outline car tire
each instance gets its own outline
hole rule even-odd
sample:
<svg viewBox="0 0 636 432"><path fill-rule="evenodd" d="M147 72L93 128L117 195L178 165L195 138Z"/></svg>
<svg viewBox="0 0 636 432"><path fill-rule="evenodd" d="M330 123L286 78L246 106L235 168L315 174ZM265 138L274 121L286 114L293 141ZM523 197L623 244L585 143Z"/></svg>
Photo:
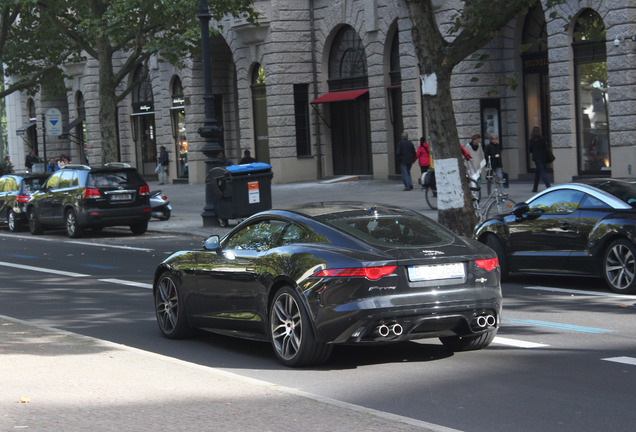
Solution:
<svg viewBox="0 0 636 432"><path fill-rule="evenodd" d="M494 251L497 255L498 260L500 269L500 277L502 282L508 281L509 277L509 267L508 260L504 246L500 239L496 235L492 234L488 234L486 238L484 243Z"/></svg>
<svg viewBox="0 0 636 432"><path fill-rule="evenodd" d="M269 310L270 338L276 356L283 365L291 367L311 366L321 364L327 361L332 352L332 345L322 343L317 341L308 315L296 291L289 286L285 286L276 292Z"/></svg>
<svg viewBox="0 0 636 432"><path fill-rule="evenodd" d="M157 218L161 221L166 221L170 219L171 215L171 210L164 208L161 212L161 216Z"/></svg>
<svg viewBox="0 0 636 432"><path fill-rule="evenodd" d="M636 293L636 245L625 239L618 239L611 243L603 255L602 269L603 275L611 291L623 294L631 294Z"/></svg>
<svg viewBox="0 0 636 432"><path fill-rule="evenodd" d="M15 212L13 210L9 210L7 216L7 224L9 231L14 232L15 232L19 231L21 227L20 226L17 221L16 218Z"/></svg>
<svg viewBox="0 0 636 432"><path fill-rule="evenodd" d="M68 209L65 214L65 223L66 233L68 237L73 238L80 238L83 234L83 230L80 226L75 212L73 209Z"/></svg>
<svg viewBox="0 0 636 432"><path fill-rule="evenodd" d="M39 221L38 217L34 208L30 208L32 209L29 209L27 215L28 215L29 227L31 234L35 235L39 235L43 233L43 228L40 222Z"/></svg>
<svg viewBox="0 0 636 432"><path fill-rule="evenodd" d="M148 226L148 222L142 222L140 223L134 224L129 227L134 235L143 235L147 230Z"/></svg>
<svg viewBox="0 0 636 432"><path fill-rule="evenodd" d="M157 279L157 283L154 289L156 319L161 332L166 338L173 339L182 339L191 336L193 330L188 323L183 301L180 282L174 275L166 271Z"/></svg>
<svg viewBox="0 0 636 432"><path fill-rule="evenodd" d="M463 336L456 336L440 337L440 340L445 347L455 352L478 350L487 347L493 340L497 334L497 330L493 330L479 335Z"/></svg>

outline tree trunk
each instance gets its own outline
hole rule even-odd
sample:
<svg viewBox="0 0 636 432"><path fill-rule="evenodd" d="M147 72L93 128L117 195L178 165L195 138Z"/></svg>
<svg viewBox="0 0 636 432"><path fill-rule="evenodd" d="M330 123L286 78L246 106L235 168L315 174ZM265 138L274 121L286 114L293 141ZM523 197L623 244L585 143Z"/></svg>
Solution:
<svg viewBox="0 0 636 432"><path fill-rule="evenodd" d="M456 63L450 60L446 53L450 44L444 40L438 29L432 5L430 0L406 0L411 20L413 24L412 35L421 72L424 90L424 109L430 125L428 136L434 163L438 195L438 221L459 235L470 236L477 221L468 185L468 180L459 141L451 93L451 72Z"/></svg>
<svg viewBox="0 0 636 432"><path fill-rule="evenodd" d="M102 152L101 155L101 163L115 162L119 161L118 143L117 102L115 91L116 87L112 62L112 52L106 42L100 47L98 47L99 57L99 114Z"/></svg>

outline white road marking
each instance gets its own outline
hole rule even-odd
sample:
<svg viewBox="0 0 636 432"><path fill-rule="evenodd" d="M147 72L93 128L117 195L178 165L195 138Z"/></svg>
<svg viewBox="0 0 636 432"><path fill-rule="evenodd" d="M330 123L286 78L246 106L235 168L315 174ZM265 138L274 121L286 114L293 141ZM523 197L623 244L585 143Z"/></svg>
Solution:
<svg viewBox="0 0 636 432"><path fill-rule="evenodd" d="M493 343L517 347L522 348L534 348L549 347L549 345L545 344L536 343L523 341L519 340L500 337L494 337Z"/></svg>
<svg viewBox="0 0 636 432"><path fill-rule="evenodd" d="M108 279L99 279L99 281L109 283L124 285L138 287L148 289L152 289L153 285L151 284L139 282L130 281L112 278Z"/></svg>
<svg viewBox="0 0 636 432"><path fill-rule="evenodd" d="M71 277L89 277L89 275L77 273L44 268L18 264L5 262L0 262L0 266L2 266L32 271L47 273L61 275Z"/></svg>
<svg viewBox="0 0 636 432"><path fill-rule="evenodd" d="M585 295L592 296L613 297L631 300L632 299L636 300L636 296L623 294L619 294L608 292L599 292L579 290L569 289L564 289L547 287L539 286L526 286L525 289L555 292L570 294Z"/></svg>
<svg viewBox="0 0 636 432"><path fill-rule="evenodd" d="M619 357L605 358L601 360L614 362L618 363L632 365L636 366L636 358L632 357L622 356L623 357Z"/></svg>
<svg viewBox="0 0 636 432"><path fill-rule="evenodd" d="M124 246L107 244L98 243L83 241L76 241L68 240L65 242L69 243L88 246L94 246L108 248L112 248L129 250L146 251L152 251L155 249L147 248L140 248L128 246Z"/></svg>

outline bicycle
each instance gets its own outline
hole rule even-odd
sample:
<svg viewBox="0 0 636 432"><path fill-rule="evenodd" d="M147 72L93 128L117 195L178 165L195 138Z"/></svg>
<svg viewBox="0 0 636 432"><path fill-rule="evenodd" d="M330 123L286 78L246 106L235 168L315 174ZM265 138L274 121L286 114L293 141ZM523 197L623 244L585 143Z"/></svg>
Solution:
<svg viewBox="0 0 636 432"><path fill-rule="evenodd" d="M425 198L427 203L431 209L436 210L438 209L437 204L437 192L435 176L433 169L421 175L420 182L425 193ZM481 198L481 187L474 179L468 176L469 185L469 189L472 197L473 203L478 202Z"/></svg>
<svg viewBox="0 0 636 432"><path fill-rule="evenodd" d="M504 193L503 188L504 181L498 175L495 170L490 169L492 168L488 164L486 171L486 180L493 183L494 187L482 206L479 200L472 200L475 207L476 214L480 222L490 218L509 213L516 204L516 202L509 198L508 194Z"/></svg>

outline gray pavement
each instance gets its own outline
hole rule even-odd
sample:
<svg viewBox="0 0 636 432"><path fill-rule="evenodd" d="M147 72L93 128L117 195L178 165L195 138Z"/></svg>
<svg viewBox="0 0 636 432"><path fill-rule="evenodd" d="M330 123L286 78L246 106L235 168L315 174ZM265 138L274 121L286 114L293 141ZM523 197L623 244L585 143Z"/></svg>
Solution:
<svg viewBox="0 0 636 432"><path fill-rule="evenodd" d="M444 427L372 410L312 395L218 370L112 343L0 316L0 431L144 431L148 430L183 431L334 431L451 431ZM272 199L274 208L308 201L353 200L394 204L411 208L435 218L437 213L428 208L422 190L403 191L400 181L354 180L343 182L310 182L272 186ZM151 184L151 190L161 187L173 205L173 217L168 221L152 221L150 231L189 233L203 238L213 233L224 234L229 228L204 227L201 215L205 199L205 186L181 184L161 185ZM513 200L520 201L530 196L531 183L513 182L508 192Z"/></svg>

